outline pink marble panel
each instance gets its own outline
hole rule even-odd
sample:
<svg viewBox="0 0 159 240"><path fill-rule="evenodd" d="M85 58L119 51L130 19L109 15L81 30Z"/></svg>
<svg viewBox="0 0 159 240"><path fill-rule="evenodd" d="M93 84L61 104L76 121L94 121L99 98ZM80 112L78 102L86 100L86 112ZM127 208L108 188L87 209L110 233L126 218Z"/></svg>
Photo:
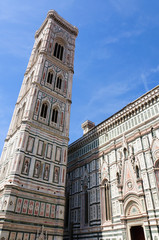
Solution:
<svg viewBox="0 0 159 240"><path fill-rule="evenodd" d="M29 200L25 199L23 202L23 204L22 213L26 214L27 212Z"/></svg>
<svg viewBox="0 0 159 240"><path fill-rule="evenodd" d="M31 215L33 214L34 202L33 200L30 200L29 205L28 214Z"/></svg>
<svg viewBox="0 0 159 240"><path fill-rule="evenodd" d="M20 213L21 211L22 204L23 200L22 198L18 198L15 212L16 212Z"/></svg>
<svg viewBox="0 0 159 240"><path fill-rule="evenodd" d="M50 204L46 204L45 217L49 217L50 215Z"/></svg>

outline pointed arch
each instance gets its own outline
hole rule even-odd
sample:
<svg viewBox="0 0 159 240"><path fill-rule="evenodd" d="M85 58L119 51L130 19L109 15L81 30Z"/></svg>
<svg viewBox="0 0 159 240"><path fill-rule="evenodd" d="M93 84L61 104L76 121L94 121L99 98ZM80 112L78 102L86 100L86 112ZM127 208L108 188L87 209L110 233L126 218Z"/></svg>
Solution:
<svg viewBox="0 0 159 240"><path fill-rule="evenodd" d="M59 74L59 76L58 74L56 79L55 86L56 90L62 90L63 86L63 80L64 78L62 74Z"/></svg>
<svg viewBox="0 0 159 240"><path fill-rule="evenodd" d="M154 169L155 173L156 181L158 189L159 191L159 159L155 162L155 166L154 164L155 168Z"/></svg>
<svg viewBox="0 0 159 240"><path fill-rule="evenodd" d="M135 196L132 196L129 200L128 198L126 202L125 203L124 210L125 208L125 216L128 217L134 215L141 215L142 213L142 207L139 201L140 200L136 198L138 197L134 195Z"/></svg>
<svg viewBox="0 0 159 240"><path fill-rule="evenodd" d="M54 74L53 70L50 69L48 72L47 77L46 83L51 85L53 82L53 78Z"/></svg>
<svg viewBox="0 0 159 240"><path fill-rule="evenodd" d="M136 215L141 214L140 210L137 204L133 203L132 204L128 209L126 213L127 216Z"/></svg>
<svg viewBox="0 0 159 240"><path fill-rule="evenodd" d="M159 169L159 161L158 159L155 163L155 168L158 169Z"/></svg>
<svg viewBox="0 0 159 240"><path fill-rule="evenodd" d="M124 199L124 203L123 208L125 217L131 217L133 215L143 215L141 214L145 213L145 206L144 208L141 202L141 198L136 194L131 194L131 197L130 195L128 196Z"/></svg>
<svg viewBox="0 0 159 240"><path fill-rule="evenodd" d="M136 174L136 178L139 179L140 177L140 173L138 165L136 165L135 170Z"/></svg>
<svg viewBox="0 0 159 240"><path fill-rule="evenodd" d="M64 39L62 37L58 36L58 38L57 36L54 43L53 52L53 56L57 58L62 61L63 61L64 57L65 47L66 47L66 43Z"/></svg>
<svg viewBox="0 0 159 240"><path fill-rule="evenodd" d="M84 225L87 225L89 220L89 207L88 192L88 177L87 172L85 172L83 182L83 202L84 202L83 206L84 210L83 208L84 212Z"/></svg>
<svg viewBox="0 0 159 240"><path fill-rule="evenodd" d="M82 215L81 216L81 225L84 226L88 225L89 221L89 198L88 181L89 175L85 164L85 169L82 176L81 183L82 185L81 200L83 204L81 206L82 209L81 210Z"/></svg>
<svg viewBox="0 0 159 240"><path fill-rule="evenodd" d="M124 159L126 159L128 155L128 152L126 147L123 148Z"/></svg>
<svg viewBox="0 0 159 240"><path fill-rule="evenodd" d="M88 211L89 207L88 200L88 189L89 188L85 187L84 191L84 195L85 209L85 224L88 224Z"/></svg>
<svg viewBox="0 0 159 240"><path fill-rule="evenodd" d="M101 188L101 209L103 209L102 214L102 222L105 223L107 221L111 221L112 214L111 209L111 205L110 190L110 185L107 179L105 179L102 181Z"/></svg>
<svg viewBox="0 0 159 240"><path fill-rule="evenodd" d="M117 179L117 183L120 184L120 175L118 171L116 175Z"/></svg>
<svg viewBox="0 0 159 240"><path fill-rule="evenodd" d="M54 56L62 61L63 60L63 56L64 46L57 42L55 44L54 52Z"/></svg>
<svg viewBox="0 0 159 240"><path fill-rule="evenodd" d="M48 110L48 103L47 102L43 102L42 105L41 109L40 116L41 117L45 119L46 119Z"/></svg>
<svg viewBox="0 0 159 240"><path fill-rule="evenodd" d="M154 128L152 126L151 128L151 133L152 139L155 139L156 137L156 132Z"/></svg>
<svg viewBox="0 0 159 240"><path fill-rule="evenodd" d="M52 122L57 123L58 121L59 110L55 107L56 108L53 108L51 120Z"/></svg>
<svg viewBox="0 0 159 240"><path fill-rule="evenodd" d="M62 78L59 76L57 79L56 84L56 88L61 89L62 85Z"/></svg>
<svg viewBox="0 0 159 240"><path fill-rule="evenodd" d="M159 139L156 137L154 137L151 144L150 148L152 149L152 153L154 158L154 160L158 160L159 158Z"/></svg>
<svg viewBox="0 0 159 240"><path fill-rule="evenodd" d="M50 125L54 127L59 128L60 124L61 112L61 108L59 104L57 103L55 103L52 107L51 115L50 120Z"/></svg>

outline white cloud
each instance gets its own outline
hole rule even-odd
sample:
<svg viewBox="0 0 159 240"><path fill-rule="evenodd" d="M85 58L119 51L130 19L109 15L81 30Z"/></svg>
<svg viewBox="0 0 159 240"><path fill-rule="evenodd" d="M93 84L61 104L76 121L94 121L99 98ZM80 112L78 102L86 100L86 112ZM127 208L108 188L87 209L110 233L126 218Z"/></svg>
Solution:
<svg viewBox="0 0 159 240"><path fill-rule="evenodd" d="M158 66L154 68L150 68L150 69L142 73L141 74L141 79L144 85L145 90L148 91L149 91L148 84L148 83L152 76L153 75L159 72L159 64Z"/></svg>
<svg viewBox="0 0 159 240"><path fill-rule="evenodd" d="M92 97L89 101L87 105L87 107L92 105L93 104L98 101L103 101L104 103L104 99L106 100L107 98L107 100L111 97L113 96L114 98L123 94L129 90L130 89L128 84L127 82L123 83L119 82L118 83L114 83L109 85L104 86L106 87L102 87L98 89L97 89Z"/></svg>
<svg viewBox="0 0 159 240"><path fill-rule="evenodd" d="M115 10L120 14L122 14L122 16L129 16L134 14L134 11L135 13L138 9L138 1L134 0L110 0L110 2Z"/></svg>
<svg viewBox="0 0 159 240"><path fill-rule="evenodd" d="M103 44L107 45L110 44L116 43L123 39L134 37L141 35L144 31L143 29L134 29L136 30L128 31L124 31L119 34L116 36L110 36L106 38L103 40Z"/></svg>
<svg viewBox="0 0 159 240"><path fill-rule="evenodd" d="M12 1L6 0L4 1L0 1L0 19L1 21L14 22L19 23L19 21L22 22L24 18L23 17L25 12L25 15L30 13L31 9L31 5L26 2L21 3L18 1Z"/></svg>
<svg viewBox="0 0 159 240"><path fill-rule="evenodd" d="M145 74L142 73L141 76L141 80L143 81L144 87L146 92L149 91L147 82L147 78Z"/></svg>

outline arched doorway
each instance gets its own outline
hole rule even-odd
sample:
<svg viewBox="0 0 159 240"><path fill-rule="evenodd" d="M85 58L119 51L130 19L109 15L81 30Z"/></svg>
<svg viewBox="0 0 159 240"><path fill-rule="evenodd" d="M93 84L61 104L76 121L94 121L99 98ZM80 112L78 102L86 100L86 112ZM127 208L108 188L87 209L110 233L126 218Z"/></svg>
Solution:
<svg viewBox="0 0 159 240"><path fill-rule="evenodd" d="M144 213L140 202L138 197L134 195L134 196L129 197L126 202L125 211L126 222L127 232L127 240L146 240L144 230L144 220L143 213Z"/></svg>
<svg viewBox="0 0 159 240"><path fill-rule="evenodd" d="M140 224L140 226L133 226L130 228L130 232L131 240L145 240L145 237L143 228Z"/></svg>

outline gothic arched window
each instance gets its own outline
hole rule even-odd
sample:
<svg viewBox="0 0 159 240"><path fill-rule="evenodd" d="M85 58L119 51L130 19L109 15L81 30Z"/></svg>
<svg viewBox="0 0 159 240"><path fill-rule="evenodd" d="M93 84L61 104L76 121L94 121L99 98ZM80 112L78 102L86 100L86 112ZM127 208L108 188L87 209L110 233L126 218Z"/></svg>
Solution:
<svg viewBox="0 0 159 240"><path fill-rule="evenodd" d="M42 105L41 112L40 116L44 118L46 118L47 114L47 111L48 107L47 103L43 103Z"/></svg>
<svg viewBox="0 0 159 240"><path fill-rule="evenodd" d="M139 168L140 167L136 166L136 175L137 179L140 177Z"/></svg>
<svg viewBox="0 0 159 240"><path fill-rule="evenodd" d="M158 188L159 190L159 159L155 164L155 170L156 180Z"/></svg>
<svg viewBox="0 0 159 240"><path fill-rule="evenodd" d="M103 209L103 213L102 216L103 224L106 221L110 221L111 219L111 208L110 193L110 188L109 184L107 180L105 180L102 185L101 188L102 193L101 191L102 198L101 205L102 203L101 209Z"/></svg>
<svg viewBox="0 0 159 240"><path fill-rule="evenodd" d="M151 134L153 138L156 137L155 132L153 126L151 129Z"/></svg>
<svg viewBox="0 0 159 240"><path fill-rule="evenodd" d="M61 89L62 85L62 78L60 77L58 77L56 83L56 88Z"/></svg>
<svg viewBox="0 0 159 240"><path fill-rule="evenodd" d="M116 177L117 175L117 183L120 184L120 176L118 172L117 173Z"/></svg>
<svg viewBox="0 0 159 240"><path fill-rule="evenodd" d="M85 224L88 224L88 207L89 209L88 200L88 192L86 187L85 189L84 195L85 207Z"/></svg>
<svg viewBox="0 0 159 240"><path fill-rule="evenodd" d="M127 157L127 149L125 148L123 150L125 160Z"/></svg>
<svg viewBox="0 0 159 240"><path fill-rule="evenodd" d="M52 119L51 117L52 122L57 123L58 117L58 110L55 108L54 107L52 114Z"/></svg>
<svg viewBox="0 0 159 240"><path fill-rule="evenodd" d="M53 77L53 73L51 72L49 72L47 78L47 83L52 84Z"/></svg>
<svg viewBox="0 0 159 240"><path fill-rule="evenodd" d="M64 47L58 43L56 41L54 52L54 56L62 61L63 57L63 55Z"/></svg>

